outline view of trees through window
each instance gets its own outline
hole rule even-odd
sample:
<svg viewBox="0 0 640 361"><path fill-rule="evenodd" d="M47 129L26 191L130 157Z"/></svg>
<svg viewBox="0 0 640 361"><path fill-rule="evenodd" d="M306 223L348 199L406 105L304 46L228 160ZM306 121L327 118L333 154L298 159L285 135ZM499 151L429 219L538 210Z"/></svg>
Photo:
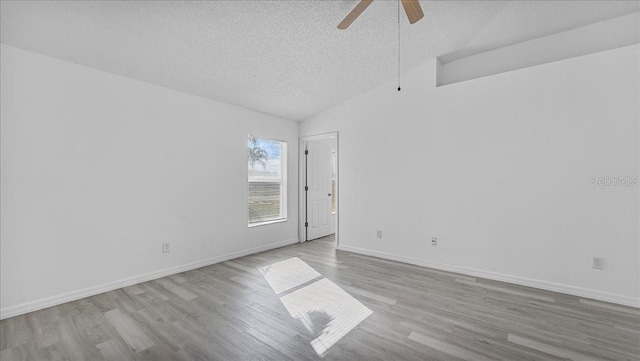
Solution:
<svg viewBox="0 0 640 361"><path fill-rule="evenodd" d="M249 135L248 140L248 207L249 225L286 218L286 142L276 140L261 138Z"/></svg>

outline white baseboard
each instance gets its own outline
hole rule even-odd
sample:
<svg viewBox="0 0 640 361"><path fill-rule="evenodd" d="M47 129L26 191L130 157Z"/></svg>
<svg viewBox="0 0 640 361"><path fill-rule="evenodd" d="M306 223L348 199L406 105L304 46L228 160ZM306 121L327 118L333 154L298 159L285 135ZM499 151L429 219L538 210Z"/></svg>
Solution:
<svg viewBox="0 0 640 361"><path fill-rule="evenodd" d="M492 272L476 269L445 264L434 263L391 254L354 247L341 245L337 248L342 251L354 253L409 264L445 271L476 277L505 282L525 286L581 297L602 301L633 307L640 308L640 299L622 295L609 293L596 290L588 289L545 281Z"/></svg>
<svg viewBox="0 0 640 361"><path fill-rule="evenodd" d="M212 258L148 273L124 279L61 294L13 306L0 309L0 320L39 310L68 302L77 300L110 291L132 285L149 281L171 275L203 267L237 258L285 246L299 242L297 238L288 240Z"/></svg>

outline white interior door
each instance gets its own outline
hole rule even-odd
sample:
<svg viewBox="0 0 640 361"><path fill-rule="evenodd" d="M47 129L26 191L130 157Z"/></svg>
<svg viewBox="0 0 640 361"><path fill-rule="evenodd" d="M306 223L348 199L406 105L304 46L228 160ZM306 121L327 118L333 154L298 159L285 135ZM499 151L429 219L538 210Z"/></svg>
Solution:
<svg viewBox="0 0 640 361"><path fill-rule="evenodd" d="M311 240L326 236L332 233L332 228L331 223L333 219L331 205L331 153L335 140L329 139L324 140L312 141L307 143L307 149L309 153L307 156L307 184L309 188L307 195L308 240Z"/></svg>

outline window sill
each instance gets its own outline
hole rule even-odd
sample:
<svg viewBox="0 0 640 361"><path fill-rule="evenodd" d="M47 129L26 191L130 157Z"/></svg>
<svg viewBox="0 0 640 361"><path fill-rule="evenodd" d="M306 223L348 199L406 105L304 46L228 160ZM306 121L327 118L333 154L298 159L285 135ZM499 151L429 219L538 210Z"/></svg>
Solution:
<svg viewBox="0 0 640 361"><path fill-rule="evenodd" d="M273 224L286 222L287 220L287 218L282 218L284 219L279 219L255 223L248 224L249 229L250 228L267 225Z"/></svg>

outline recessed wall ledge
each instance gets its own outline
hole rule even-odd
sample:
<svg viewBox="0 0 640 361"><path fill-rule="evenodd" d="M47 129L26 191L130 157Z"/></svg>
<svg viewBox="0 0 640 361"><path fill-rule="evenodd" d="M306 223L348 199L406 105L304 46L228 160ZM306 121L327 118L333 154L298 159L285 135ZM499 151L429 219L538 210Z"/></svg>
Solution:
<svg viewBox="0 0 640 361"><path fill-rule="evenodd" d="M468 56L457 58L454 53L443 55L437 58L436 67L436 83L437 87L525 68L590 54L633 45L640 42L640 12L626 15L555 34Z"/></svg>

